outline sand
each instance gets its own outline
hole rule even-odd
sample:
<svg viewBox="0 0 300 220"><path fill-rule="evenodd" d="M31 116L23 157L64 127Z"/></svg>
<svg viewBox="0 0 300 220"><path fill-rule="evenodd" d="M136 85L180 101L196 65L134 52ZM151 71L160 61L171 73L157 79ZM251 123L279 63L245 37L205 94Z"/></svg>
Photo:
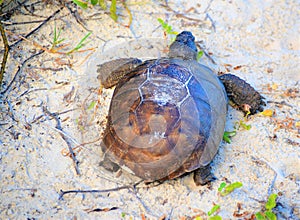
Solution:
<svg viewBox="0 0 300 220"><path fill-rule="evenodd" d="M9 22L44 20L58 10L57 14L33 34L12 48L9 55L2 91L8 88L0 98L0 162L1 174L0 219L129 219L192 219L198 216L207 219L207 212L216 204L220 205L219 215L224 219L249 219L257 212L262 211L269 196L273 193L278 194L277 205L273 211L279 219L300 219L300 136L299 132L300 112L299 86L300 74L300 26L299 1L214 1L169 1L169 7L163 7L164 1L126 1L133 17L130 28L126 27L129 21L129 16L122 6L118 6L119 22L115 22L98 7L83 10L72 7L73 15L66 6L29 1L4 24L11 45L36 27L41 23L17 25ZM102 161L100 145L101 138L113 89L104 90L100 95L97 65L117 57L136 56L144 59L164 56L167 46L171 41L170 36L165 37L157 18L165 19L175 31L190 30L209 57L204 55L200 62L210 67L217 73L231 72L246 80L266 98L266 108L274 112L272 117L257 115L251 116L245 123L251 125L250 131L240 128L230 144L223 142L212 164L213 172L217 179L208 186L195 186L191 175L157 184L132 186L139 180L125 171L112 174L98 165ZM243 113L229 107L226 130L232 131L236 122L243 120ZM218 188L222 182L231 183L240 182L244 185L223 198L218 193ZM66 194L59 200L60 190L104 190L124 186L130 187L109 192ZM61 45L70 44L65 48L50 51L55 28L62 29L61 38L65 38ZM82 47L88 51L64 54L78 43L89 31L88 44ZM79 174L77 174L73 160L70 156L67 143L74 148ZM42 46L45 52L26 60L39 52ZM77 12L82 25L74 19ZM7 88L16 73L16 79ZM1 50L3 53L3 44L1 39Z"/></svg>

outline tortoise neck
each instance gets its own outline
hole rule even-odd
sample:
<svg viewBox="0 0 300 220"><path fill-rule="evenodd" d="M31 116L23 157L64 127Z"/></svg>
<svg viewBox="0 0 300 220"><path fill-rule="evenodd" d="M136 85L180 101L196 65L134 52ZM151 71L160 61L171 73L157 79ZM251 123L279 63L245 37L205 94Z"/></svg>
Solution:
<svg viewBox="0 0 300 220"><path fill-rule="evenodd" d="M196 51L192 49L188 46L187 45L177 41L175 41L171 44L169 52L169 57L172 58L176 58L186 60L196 60L197 58L197 51Z"/></svg>

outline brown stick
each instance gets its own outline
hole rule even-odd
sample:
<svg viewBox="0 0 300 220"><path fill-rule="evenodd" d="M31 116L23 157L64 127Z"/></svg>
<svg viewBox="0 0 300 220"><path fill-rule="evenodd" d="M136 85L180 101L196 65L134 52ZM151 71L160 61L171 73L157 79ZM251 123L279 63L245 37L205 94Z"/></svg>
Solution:
<svg viewBox="0 0 300 220"><path fill-rule="evenodd" d="M0 22L0 31L2 36L4 47L4 52L1 66L0 75L0 90L1 88L1 87L4 75L6 63L7 61L9 51L9 47L5 32L4 28L1 21Z"/></svg>

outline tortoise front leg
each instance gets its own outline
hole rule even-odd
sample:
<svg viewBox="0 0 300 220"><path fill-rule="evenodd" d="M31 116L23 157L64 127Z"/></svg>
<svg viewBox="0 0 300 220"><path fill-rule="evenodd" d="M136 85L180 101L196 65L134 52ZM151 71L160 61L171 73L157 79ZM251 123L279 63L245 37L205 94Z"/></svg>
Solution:
<svg viewBox="0 0 300 220"><path fill-rule="evenodd" d="M116 85L119 81L122 78L127 74L129 73L135 68L142 63L142 61L136 58L122 58L114 60L107 62L106 62L98 66L99 67L97 71L99 73L98 78L101 82L102 86L107 89L112 87Z"/></svg>
<svg viewBox="0 0 300 220"><path fill-rule="evenodd" d="M226 74L219 76L219 78L222 82L224 85L229 99L241 109L242 111L246 113L251 112L251 114L255 114L257 110L258 111L262 111L263 109L262 105L265 105L265 102L263 101L264 97L259 94L252 86L243 80L236 76L231 74Z"/></svg>
<svg viewBox="0 0 300 220"><path fill-rule="evenodd" d="M216 179L214 175L212 174L210 165L206 165L208 166L198 168L198 169L194 171L194 181L197 186L202 185L204 185Z"/></svg>

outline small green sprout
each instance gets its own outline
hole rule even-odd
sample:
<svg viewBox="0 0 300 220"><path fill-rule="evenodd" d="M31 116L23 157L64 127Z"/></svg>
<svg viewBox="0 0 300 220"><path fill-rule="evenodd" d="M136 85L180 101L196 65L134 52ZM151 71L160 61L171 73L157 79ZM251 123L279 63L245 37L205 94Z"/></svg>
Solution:
<svg viewBox="0 0 300 220"><path fill-rule="evenodd" d="M258 220L275 220L277 219L276 215L272 212L272 210L276 205L276 199L278 195L276 194L271 194L268 199L267 204L266 202L265 207L266 211L264 213L260 212L256 213L255 215Z"/></svg>
<svg viewBox="0 0 300 220"><path fill-rule="evenodd" d="M218 215L214 216L209 217L209 220L222 220L222 217Z"/></svg>
<svg viewBox="0 0 300 220"><path fill-rule="evenodd" d="M225 142L230 144L231 142L231 137L232 137L236 135L236 131L235 130L233 131L225 131L223 135L223 139Z"/></svg>
<svg viewBox="0 0 300 220"><path fill-rule="evenodd" d="M125 218L126 217L126 213L124 212L122 212L121 215L122 218Z"/></svg>
<svg viewBox="0 0 300 220"><path fill-rule="evenodd" d="M68 52L66 53L69 54L70 54L76 51L77 51L87 44L86 42L85 44L86 39L92 34L92 32L88 32L90 33L86 34L76 46Z"/></svg>
<svg viewBox="0 0 300 220"><path fill-rule="evenodd" d="M204 54L204 53L201 49L199 52L198 50L197 56L196 60L197 59L198 62Z"/></svg>
<svg viewBox="0 0 300 220"><path fill-rule="evenodd" d="M62 43L65 39L66 38L60 39L60 35L62 31L62 29L59 29L57 33L57 31L56 24L54 27L54 33L52 45L51 50L52 50L57 47L58 44Z"/></svg>
<svg viewBox="0 0 300 220"><path fill-rule="evenodd" d="M88 3L84 1L80 0L73 0L74 3L80 7L84 9L87 9L88 7Z"/></svg>
<svg viewBox="0 0 300 220"><path fill-rule="evenodd" d="M112 0L111 3L110 12L110 16L116 23L118 19L118 17L116 13L116 0Z"/></svg>
<svg viewBox="0 0 300 220"><path fill-rule="evenodd" d="M83 9L87 9L88 8L88 4L89 2L94 6L98 4L104 10L108 9L107 8L107 6L105 0L86 0L88 1L80 0L72 0L75 4ZM112 0L111 2L110 11L110 16L116 23L118 19L118 17L116 13L116 6L117 2L116 0Z"/></svg>
<svg viewBox="0 0 300 220"><path fill-rule="evenodd" d="M105 10L107 9L107 4L106 6L105 0L99 0L99 4L102 9Z"/></svg>
<svg viewBox="0 0 300 220"><path fill-rule="evenodd" d="M227 186L226 187L226 183L222 182L220 185L220 188L219 186L218 190L221 196L225 196L229 194L234 191L234 190L243 186L244 185L240 182L235 182Z"/></svg>
<svg viewBox="0 0 300 220"><path fill-rule="evenodd" d="M95 109L94 108L97 102L96 101L92 101L88 107L87 110Z"/></svg>
<svg viewBox="0 0 300 220"><path fill-rule="evenodd" d="M225 182L222 182L219 187L218 190L220 192L225 188L226 184Z"/></svg>
<svg viewBox="0 0 300 220"><path fill-rule="evenodd" d="M98 2L98 0L91 0L91 3L94 7Z"/></svg>
<svg viewBox="0 0 300 220"><path fill-rule="evenodd" d="M234 128L238 130L240 127L241 127L246 130L250 130L251 129L251 125L246 124L244 121L245 120L239 120L241 121L237 121L235 124Z"/></svg>
<svg viewBox="0 0 300 220"><path fill-rule="evenodd" d="M215 205L210 209L212 210L208 211L207 215L208 213L208 217L209 216L213 215L215 213L220 209L220 205Z"/></svg>
<svg viewBox="0 0 300 220"><path fill-rule="evenodd" d="M177 31L173 31L172 26L167 24L163 19L159 18L157 20L161 25L165 33L171 35L178 35L178 32Z"/></svg>
<svg viewBox="0 0 300 220"><path fill-rule="evenodd" d="M220 209L220 205L215 205L210 209L212 210L208 211L207 215L209 216L209 220L222 220L221 216L217 215L215 215Z"/></svg>

